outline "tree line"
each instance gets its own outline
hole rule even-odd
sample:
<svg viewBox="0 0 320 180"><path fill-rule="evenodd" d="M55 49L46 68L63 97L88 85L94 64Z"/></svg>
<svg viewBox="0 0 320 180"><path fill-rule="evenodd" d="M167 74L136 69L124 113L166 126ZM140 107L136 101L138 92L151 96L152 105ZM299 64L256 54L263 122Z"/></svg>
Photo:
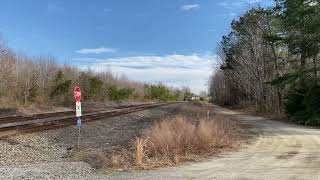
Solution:
<svg viewBox="0 0 320 180"><path fill-rule="evenodd" d="M151 100L172 101L188 99L192 94L189 88L171 88L161 84L148 84L140 82L136 82L129 79L125 76L117 76L108 71L99 73L88 70L84 71L74 66L68 65L60 65L55 62L55 58L49 56L27 57L29 56L19 54L7 47L3 39L0 40L0 108L8 108L25 107L29 105L45 106L49 105L58 106L68 106L74 104L73 95L73 88L78 85L82 90L82 100L85 102L100 102L111 101L134 100Z"/></svg>
<svg viewBox="0 0 320 180"><path fill-rule="evenodd" d="M247 12L238 19L231 22L231 32L221 38L222 40L217 51L221 61L219 69L215 69L214 73L210 78L210 86L209 91L215 102L221 105L233 105L254 107L256 111L281 114L280 113L286 112L293 120L303 124L320 125L320 96L319 73L320 25L320 3L316 0L276 0L274 7L264 8L253 8Z"/></svg>

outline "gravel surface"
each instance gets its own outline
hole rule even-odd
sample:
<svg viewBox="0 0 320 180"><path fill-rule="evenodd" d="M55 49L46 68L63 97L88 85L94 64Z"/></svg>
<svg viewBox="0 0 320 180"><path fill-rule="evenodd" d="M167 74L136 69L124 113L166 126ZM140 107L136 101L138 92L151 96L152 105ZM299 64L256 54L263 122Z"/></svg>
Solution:
<svg viewBox="0 0 320 180"><path fill-rule="evenodd" d="M74 126L58 129L35 133L20 135L0 140L0 179L77 179L88 178L95 175L95 169L85 162L78 161L71 156L78 151L76 148L78 128ZM170 113L177 105L166 106L125 115L109 118L105 120L92 122L83 125L81 129L81 140L80 149L87 151L93 150L108 151L111 149L120 149L132 140L136 136L151 125L154 120L158 119L165 114Z"/></svg>
<svg viewBox="0 0 320 180"><path fill-rule="evenodd" d="M16 165L2 166L0 168L0 173L1 179L58 179L75 179L84 178L90 175L94 170L89 164L82 162L69 162L64 161L60 162L56 162L34 163L28 163L20 165Z"/></svg>
<svg viewBox="0 0 320 180"><path fill-rule="evenodd" d="M71 127L19 136L9 138L4 140L0 140L0 179L120 179L280 179L306 179L311 180L316 179L320 179L320 157L319 153L320 143L320 133L319 129L309 128L281 122L268 120L262 117L243 115L218 107L213 108L220 113L232 115L244 123L253 126L260 134L255 142L236 152L223 154L205 162L189 164L178 167L157 169L159 170L135 172L116 172L107 175L97 171L87 163L70 158L75 151L75 147L77 128ZM152 124L152 120L157 118L169 112L174 108L170 106L107 119L108 120L93 122L83 126L81 149L98 149L102 151L114 148L116 149L129 142L133 137Z"/></svg>
<svg viewBox="0 0 320 180"><path fill-rule="evenodd" d="M218 107L213 107L217 111L226 114L231 114L244 123L252 125L256 131L260 131L260 135L255 142L243 148L237 152L229 153L214 158L205 162L191 164L178 167L166 168L150 171L145 171L134 173L115 173L111 175L94 175L85 178L90 179L143 179L147 180L151 179L155 180L174 179L203 179L210 180L214 179L221 180L229 180L233 179L246 180L320 180L320 156L319 152L320 144L320 130L316 128L308 128L301 126L275 121L268 120L261 117L238 114L232 111Z"/></svg>

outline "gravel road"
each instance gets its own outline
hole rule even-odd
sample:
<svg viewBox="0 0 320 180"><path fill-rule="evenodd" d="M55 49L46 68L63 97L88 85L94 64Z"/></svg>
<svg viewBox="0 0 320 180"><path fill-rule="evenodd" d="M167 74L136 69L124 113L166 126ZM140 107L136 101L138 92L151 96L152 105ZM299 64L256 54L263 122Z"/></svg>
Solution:
<svg viewBox="0 0 320 180"><path fill-rule="evenodd" d="M276 179L281 180L306 179L311 180L316 179L320 179L320 130L285 123L276 121L267 120L263 118L238 114L232 111L217 107L213 108L220 113L228 114L234 116L244 123L251 124L259 133L259 137L251 144L236 152L225 154L207 161L195 164L191 164L173 168L166 168L158 170L148 171L136 173L117 173L108 176L102 175L91 176L91 178L100 179L220 179Z"/></svg>

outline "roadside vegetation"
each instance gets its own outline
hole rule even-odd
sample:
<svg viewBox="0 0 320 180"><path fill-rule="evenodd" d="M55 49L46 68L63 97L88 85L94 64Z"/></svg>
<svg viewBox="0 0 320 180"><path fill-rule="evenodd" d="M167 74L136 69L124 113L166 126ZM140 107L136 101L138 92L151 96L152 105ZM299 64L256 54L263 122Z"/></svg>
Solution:
<svg viewBox="0 0 320 180"><path fill-rule="evenodd" d="M167 117L154 124L152 127L144 131L141 137L136 139L135 144L135 166L142 168L149 168L167 166L173 166L188 161L197 161L211 156L223 151L227 151L235 147L240 139L241 135L241 130L238 123L220 115L215 115L209 118L206 117L205 106L201 107L192 105L185 105L179 110L179 113L175 115Z"/></svg>
<svg viewBox="0 0 320 180"><path fill-rule="evenodd" d="M206 158L211 157L219 153L236 149L243 141L249 137L247 129L236 121L232 120L228 117L216 114L212 114L211 118L207 118L206 104L197 102L199 103L188 103L178 105L172 113L158 119L147 120L149 125L143 126L146 128L140 130L133 138L127 141L126 145L122 144L119 149L111 151L105 150L99 151L89 150L85 149L75 153L74 157L76 157L91 164L94 168L110 171L119 169L122 170L128 170L149 169L170 166L175 166L190 161L200 161ZM134 126L140 126L137 122Z"/></svg>
<svg viewBox="0 0 320 180"><path fill-rule="evenodd" d="M320 81L319 77L320 39L320 5L319 1L313 0L275 0L275 6L266 9L260 8L254 8L250 10L238 19L231 22L231 32L223 37L218 52L221 62L220 69L216 69L210 80L210 93L215 103L223 105L246 107L252 107L258 112L268 113L281 115L285 113L294 121L302 124L311 125L320 125Z"/></svg>
<svg viewBox="0 0 320 180"><path fill-rule="evenodd" d="M5 41L0 39L0 109L11 108L15 108L35 106L38 108L47 108L53 106L57 106L68 107L74 103L73 96L73 89L76 85L81 87L82 93L82 102L97 102L130 100L145 101L151 100L172 101L188 99L192 94L188 88L177 89L168 87L161 84L148 84L132 81L123 75L117 76L107 71L98 73L90 70L82 70L76 67L69 65L58 65L54 57L46 56L30 57L16 53L5 45Z"/></svg>

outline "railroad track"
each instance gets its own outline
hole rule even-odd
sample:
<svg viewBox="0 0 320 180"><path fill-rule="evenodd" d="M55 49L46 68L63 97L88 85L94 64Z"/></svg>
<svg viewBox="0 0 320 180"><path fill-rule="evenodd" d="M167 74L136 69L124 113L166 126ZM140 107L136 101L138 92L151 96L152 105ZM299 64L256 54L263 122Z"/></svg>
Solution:
<svg viewBox="0 0 320 180"><path fill-rule="evenodd" d="M0 118L0 138L3 138L19 134L34 132L64 127L66 126L75 125L76 121L76 117L74 115L74 111L67 111L63 112L53 113L38 114L30 116L26 116L6 117ZM107 118L144 110L156 107L167 105L172 103L152 103L154 104L149 104L122 106L112 110L93 110L85 111L81 119L83 123L92 121L101 120Z"/></svg>
<svg viewBox="0 0 320 180"><path fill-rule="evenodd" d="M5 124L23 121L25 121L37 119L41 119L55 117L67 116L70 115L70 116L75 114L75 113L74 109L73 111L67 111L51 113L46 113L36 114L28 116L27 115L23 116L14 116L4 117L0 117L0 125ZM150 104L140 104L138 105L127 105L112 107L107 107L105 108L112 109L122 109L127 108L141 106L148 105ZM84 114L96 112L105 111L105 109L101 109L101 108L99 109L94 109L86 110L82 112Z"/></svg>

